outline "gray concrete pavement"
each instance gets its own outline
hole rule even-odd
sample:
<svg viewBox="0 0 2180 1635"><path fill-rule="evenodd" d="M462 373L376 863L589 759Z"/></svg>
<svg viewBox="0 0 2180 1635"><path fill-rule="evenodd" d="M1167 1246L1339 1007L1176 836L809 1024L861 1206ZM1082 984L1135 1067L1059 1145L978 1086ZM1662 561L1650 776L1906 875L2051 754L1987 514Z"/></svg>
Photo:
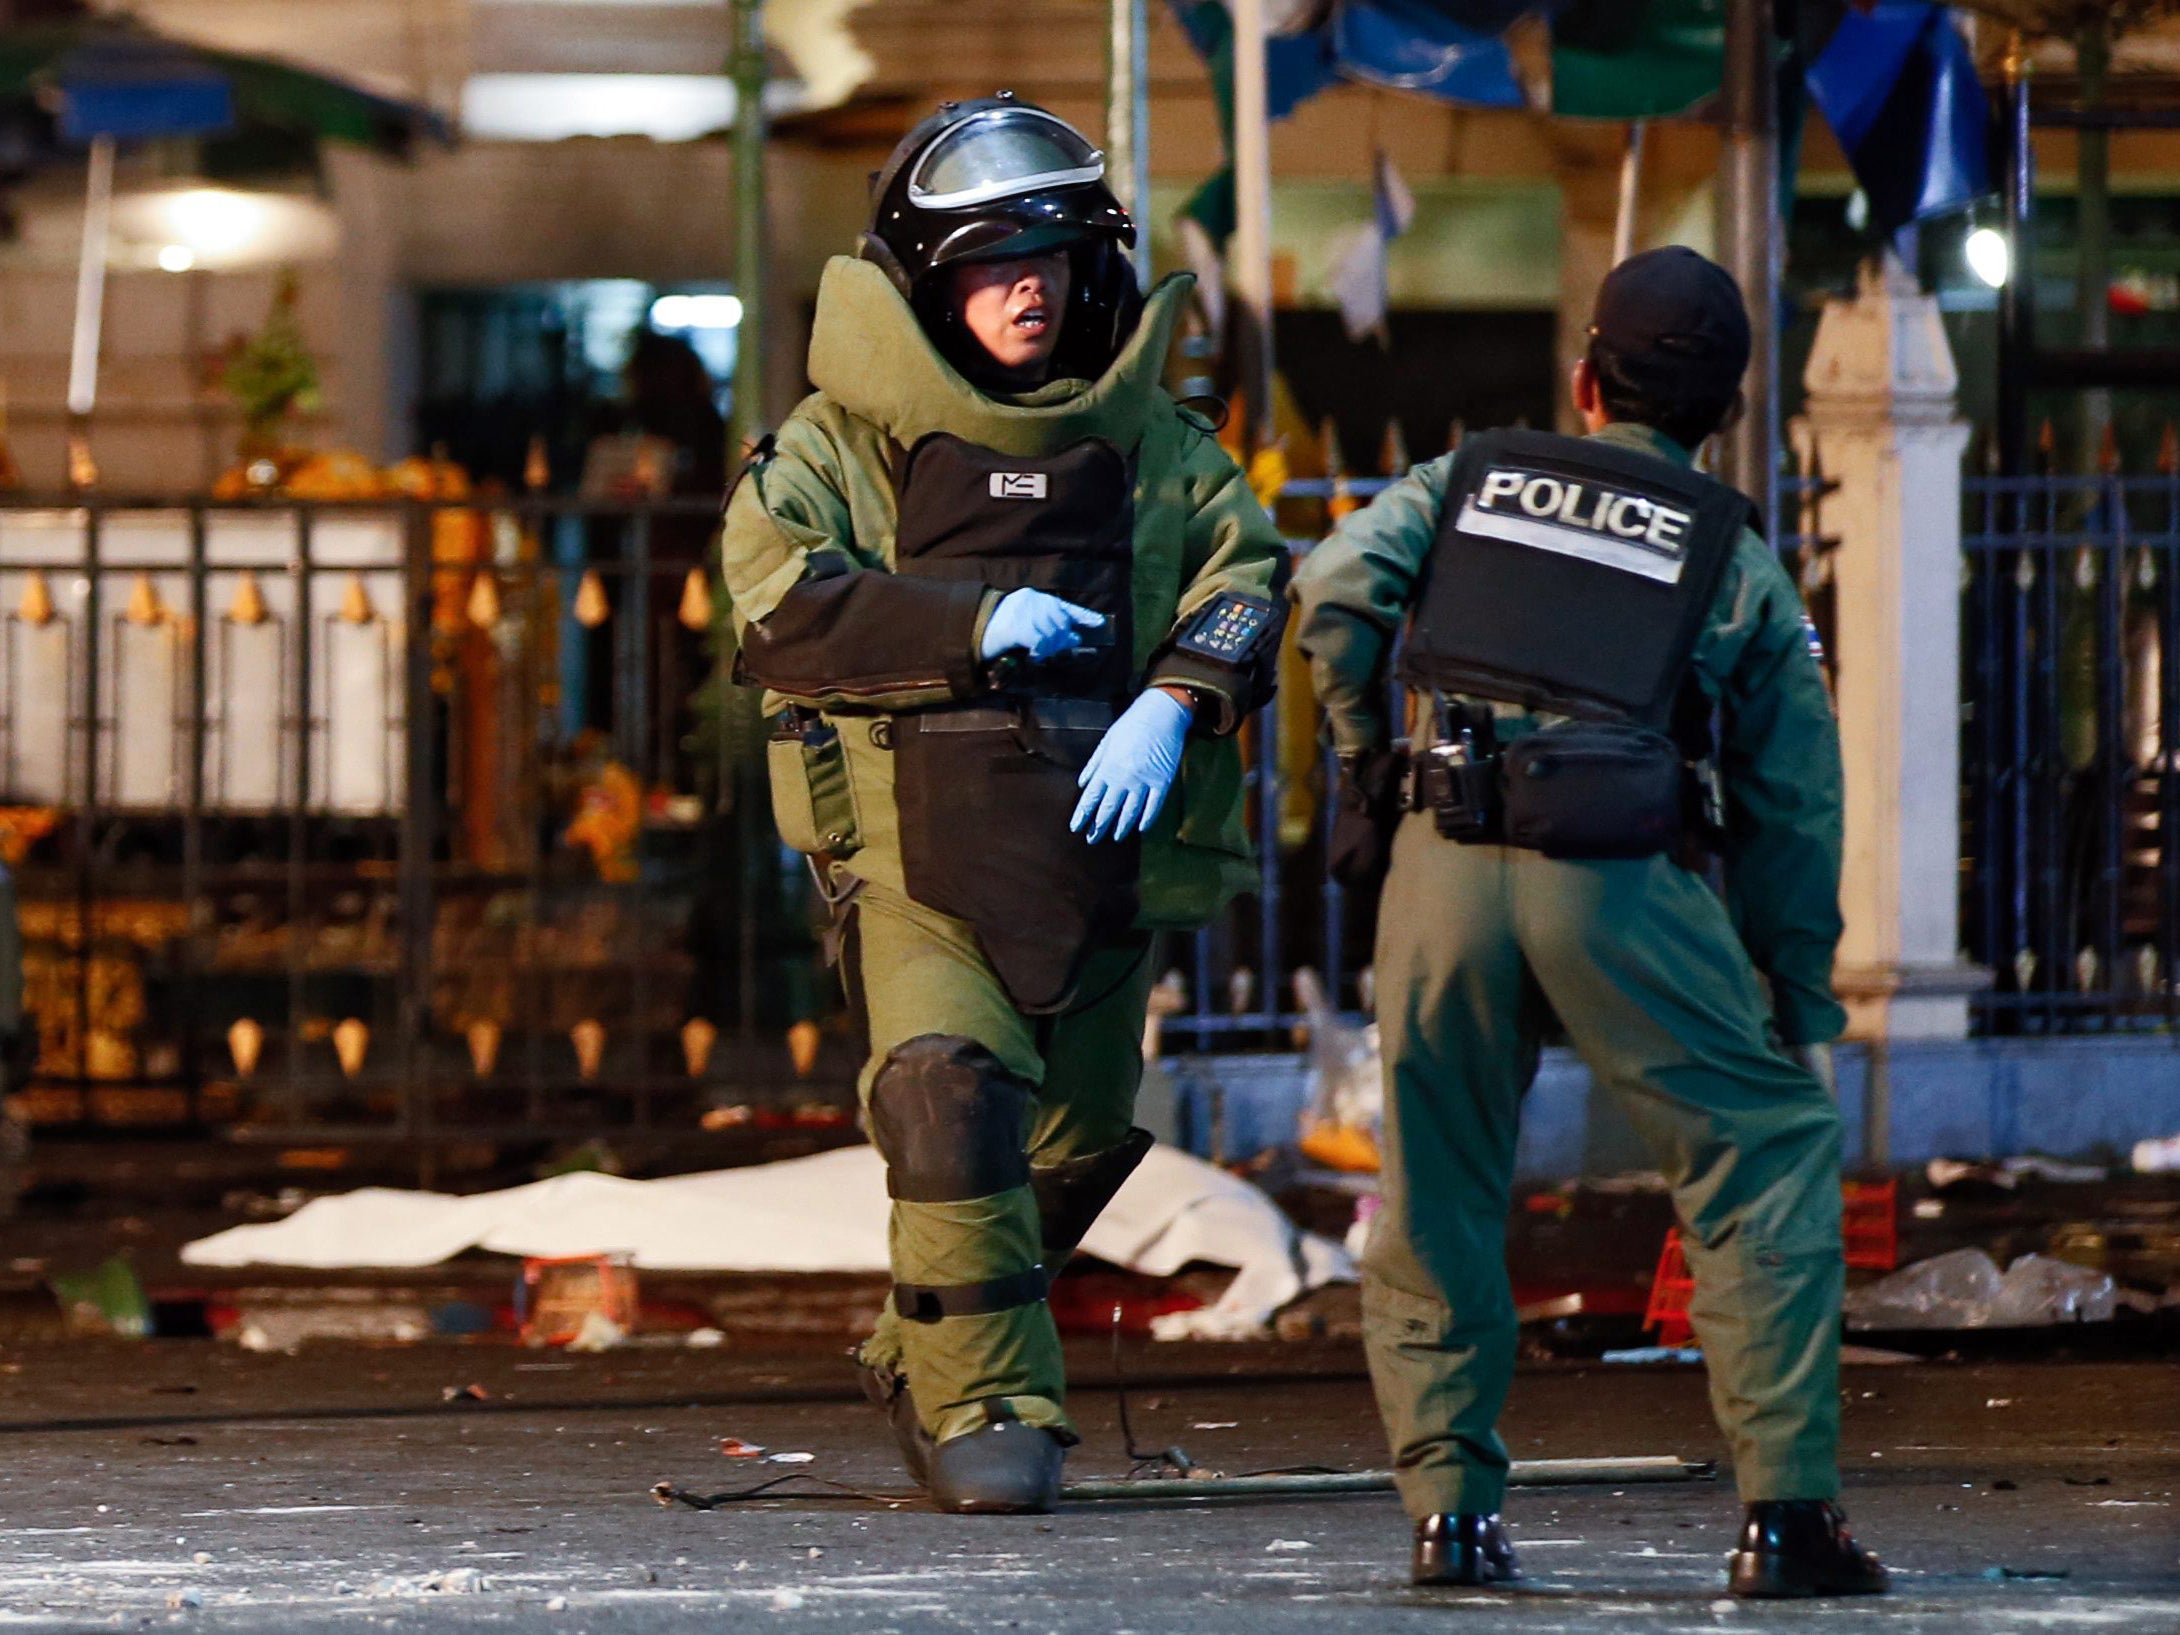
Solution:
<svg viewBox="0 0 2180 1635"><path fill-rule="evenodd" d="M1883 1601L1752 1608L1719 1593L1736 1505L1726 1484L1522 1494L1509 1513L1531 1580L1518 1595L1412 1591L1403 1581L1405 1526L1390 1498L1079 1507L1048 1519L963 1520L872 1500L799 1496L707 1513L657 1508L645 1490L663 1476L707 1489L797 1470L872 1489L898 1484L882 1429L829 1355L630 1351L580 1358L446 1344L391 1349L333 1346L268 1358L189 1341L128 1347L77 1342L0 1351L0 1631L179 1627L242 1632L508 1629L577 1632L858 1630L1264 1635L1329 1629L1603 1631L2168 1632L2180 1629L2180 1397L2164 1365L1932 1365L1852 1368L1847 1379L1849 1506L1859 1532L1897 1567L1899 1592ZM1136 1435L1226 1469L1382 1463L1367 1390L1344 1347L1137 1348ZM1695 1372L1586 1366L1532 1369L1518 1383L1508 1429L1518 1457L1718 1452ZM1109 1392L1082 1385L1080 1475L1123 1470ZM806 1465L752 1465L716 1451L727 1434L813 1457ZM486 1400L444 1403L444 1388L475 1383Z"/></svg>

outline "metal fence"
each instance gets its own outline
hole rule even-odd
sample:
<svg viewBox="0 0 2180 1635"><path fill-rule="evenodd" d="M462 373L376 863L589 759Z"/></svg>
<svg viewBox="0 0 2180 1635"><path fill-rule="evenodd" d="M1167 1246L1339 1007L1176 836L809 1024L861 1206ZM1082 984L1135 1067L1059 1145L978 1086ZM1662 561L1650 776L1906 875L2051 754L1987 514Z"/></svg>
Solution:
<svg viewBox="0 0 2180 1635"><path fill-rule="evenodd" d="M757 739L753 702L708 683L711 598L702 562L717 519L713 501L580 502L537 496L493 503L10 503L0 514L0 843L17 858L28 985L41 1051L25 1103L44 1124L221 1124L278 1139L687 1127L689 1106L730 1082L798 1093L779 1033L765 1017L813 1011L798 880L763 843L743 767Z"/></svg>
<svg viewBox="0 0 2180 1635"><path fill-rule="evenodd" d="M771 836L754 698L715 680L708 552L715 508L704 500L608 504L538 497L434 503L100 503L0 506L0 854L16 857L41 1058L27 1101L44 1123L214 1125L282 1140L687 1130L703 1109L845 1106L853 1063L800 862ZM2163 662L2180 640L2180 471L2159 476L1968 480L1964 592L1964 925L1970 954L1999 975L1976 1015L1990 1033L2172 1026L2180 929L2179 665ZM1213 927L1170 943L1166 1040L1179 1049L1286 1048L1306 1018L1295 975L1309 968L1337 1010L1366 1011L1374 904L1352 900L1325 873L1323 811L1335 777L1298 670L1245 731L1257 882ZM1775 540L1828 640L1833 616L1827 477L1806 438L1783 490ZM1386 482L1337 476L1288 482L1279 506L1298 553Z"/></svg>
<svg viewBox="0 0 2180 1635"><path fill-rule="evenodd" d="M1975 1001L1980 1028L1996 1033L2169 1030L2180 1022L2180 764L2180 462L2166 459L2159 475L1972 477L1965 483L1964 739L1967 855L1963 916L1970 955L1995 973L1994 988Z"/></svg>

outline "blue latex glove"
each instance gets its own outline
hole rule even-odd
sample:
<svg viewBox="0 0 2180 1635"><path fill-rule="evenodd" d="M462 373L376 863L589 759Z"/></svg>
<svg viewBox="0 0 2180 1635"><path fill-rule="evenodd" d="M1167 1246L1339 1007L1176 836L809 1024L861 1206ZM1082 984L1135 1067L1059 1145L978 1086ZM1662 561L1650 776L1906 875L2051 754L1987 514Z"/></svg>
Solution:
<svg viewBox="0 0 2180 1635"><path fill-rule="evenodd" d="M1023 652L1035 663L1072 651L1081 644L1081 630L1101 628L1106 622L1105 616L1036 589L1024 587L1005 594L993 610L981 642L980 656L987 662L1013 650Z"/></svg>
<svg viewBox="0 0 2180 1635"><path fill-rule="evenodd" d="M1150 830L1177 778L1193 709L1160 688L1151 688L1142 693L1102 736L1077 782L1084 792L1069 825L1092 844Z"/></svg>

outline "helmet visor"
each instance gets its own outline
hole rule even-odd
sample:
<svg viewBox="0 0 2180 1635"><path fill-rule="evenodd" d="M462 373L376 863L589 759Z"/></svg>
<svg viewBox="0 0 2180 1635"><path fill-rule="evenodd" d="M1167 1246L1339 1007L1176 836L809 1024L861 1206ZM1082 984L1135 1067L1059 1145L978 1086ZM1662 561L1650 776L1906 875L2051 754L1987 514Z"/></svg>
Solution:
<svg viewBox="0 0 2180 1635"><path fill-rule="evenodd" d="M1055 187L1101 181L1104 174L1104 155L1060 119L1036 108L998 108L971 116L941 133L916 161L907 183L910 203L928 210L960 210Z"/></svg>

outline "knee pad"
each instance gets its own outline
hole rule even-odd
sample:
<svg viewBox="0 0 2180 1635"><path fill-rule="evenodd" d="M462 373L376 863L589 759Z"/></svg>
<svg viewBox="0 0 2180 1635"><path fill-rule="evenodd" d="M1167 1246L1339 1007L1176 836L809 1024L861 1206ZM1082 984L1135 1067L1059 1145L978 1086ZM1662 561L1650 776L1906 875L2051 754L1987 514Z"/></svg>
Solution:
<svg viewBox="0 0 2180 1635"><path fill-rule="evenodd" d="M869 1094L872 1138L887 1162L889 1195L899 1201L937 1203L985 1197L1025 1185L1031 1177L1023 1140L1031 1092L989 1050L966 1037L930 1034L909 1040L888 1053Z"/></svg>

